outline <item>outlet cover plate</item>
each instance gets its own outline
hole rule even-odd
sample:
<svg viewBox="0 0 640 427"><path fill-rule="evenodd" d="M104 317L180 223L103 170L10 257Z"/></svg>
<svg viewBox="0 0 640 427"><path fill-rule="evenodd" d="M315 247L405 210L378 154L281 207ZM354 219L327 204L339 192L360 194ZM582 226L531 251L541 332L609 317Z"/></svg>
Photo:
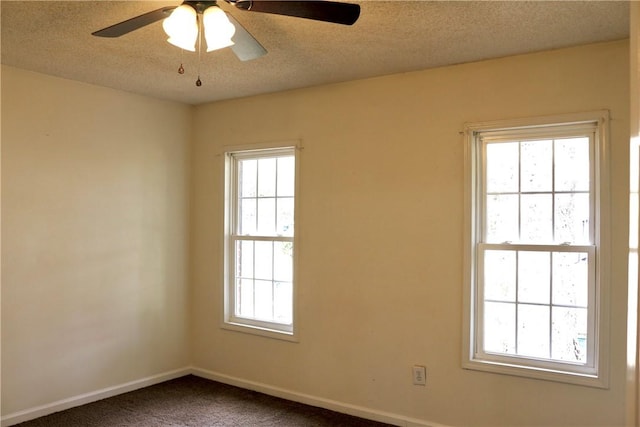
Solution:
<svg viewBox="0 0 640 427"><path fill-rule="evenodd" d="M416 385L422 385L422 386L426 385L426 367L424 366L416 365L414 366L413 367L413 384Z"/></svg>

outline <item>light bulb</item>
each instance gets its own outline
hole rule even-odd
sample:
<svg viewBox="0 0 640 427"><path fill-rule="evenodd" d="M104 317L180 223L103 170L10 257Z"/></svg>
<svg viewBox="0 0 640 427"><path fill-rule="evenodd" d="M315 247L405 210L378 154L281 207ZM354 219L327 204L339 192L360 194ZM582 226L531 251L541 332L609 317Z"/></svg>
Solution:
<svg viewBox="0 0 640 427"><path fill-rule="evenodd" d="M169 37L167 41L172 44L186 50L195 51L195 46L198 34L197 14L194 8L188 5L181 5L174 10L169 17L164 20L163 24L163 28L165 32Z"/></svg>
<svg viewBox="0 0 640 427"><path fill-rule="evenodd" d="M203 19L206 43L207 43L207 52L231 46L235 43L231 39L235 33L235 27L228 19L224 11L216 6L211 6L204 11L203 15Z"/></svg>

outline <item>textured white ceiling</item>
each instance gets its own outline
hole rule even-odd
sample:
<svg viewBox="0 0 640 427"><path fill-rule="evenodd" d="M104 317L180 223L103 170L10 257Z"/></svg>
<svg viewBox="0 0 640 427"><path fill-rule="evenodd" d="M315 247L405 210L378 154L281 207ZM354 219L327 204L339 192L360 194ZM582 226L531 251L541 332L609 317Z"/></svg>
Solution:
<svg viewBox="0 0 640 427"><path fill-rule="evenodd" d="M351 1L361 5L361 17L352 27L297 18L240 11L220 1L219 5L234 16L267 49L268 55L243 63L228 49L203 54L199 66L197 54L181 50L168 44L160 22L151 25L118 38L100 38L90 35L94 31L163 6L177 6L181 1L3 1L1 5L1 58L2 64L150 96L193 104L416 70L583 44L627 38L629 34L629 4L625 1ZM182 60L186 71L183 76L176 72ZM198 69L203 85L195 87Z"/></svg>

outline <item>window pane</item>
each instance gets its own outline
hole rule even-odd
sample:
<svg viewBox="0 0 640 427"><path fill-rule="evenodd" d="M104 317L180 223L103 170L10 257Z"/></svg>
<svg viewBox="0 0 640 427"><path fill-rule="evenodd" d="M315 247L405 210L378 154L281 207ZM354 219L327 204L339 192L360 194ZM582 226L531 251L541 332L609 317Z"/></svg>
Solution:
<svg viewBox="0 0 640 427"><path fill-rule="evenodd" d="M515 304L511 303L501 303L487 302L484 306L484 350L488 352L510 354L515 354L515 332L516 328L515 321Z"/></svg>
<svg viewBox="0 0 640 427"><path fill-rule="evenodd" d="M292 291L292 282L275 282L274 287L274 321L286 324L291 324L293 319L292 306L292 300L293 296Z"/></svg>
<svg viewBox="0 0 640 427"><path fill-rule="evenodd" d="M553 307L552 312L552 358L559 360L586 363L587 334L587 309L575 308Z"/></svg>
<svg viewBox="0 0 640 427"><path fill-rule="evenodd" d="M258 319L270 321L273 319L273 282L264 280L255 280L255 318Z"/></svg>
<svg viewBox="0 0 640 427"><path fill-rule="evenodd" d="M277 229L276 231L278 235L287 236L292 236L294 231L294 199L289 197L285 198L277 198Z"/></svg>
<svg viewBox="0 0 640 427"><path fill-rule="evenodd" d="M521 147L521 191L526 192L536 192L543 191L547 192L552 190L552 141L548 140L543 140L539 141L530 141L522 142Z"/></svg>
<svg viewBox="0 0 640 427"><path fill-rule="evenodd" d="M258 159L258 197L274 197L276 194L276 158Z"/></svg>
<svg viewBox="0 0 640 427"><path fill-rule="evenodd" d="M256 197L257 173L257 160L245 160L239 162L239 179L240 193L241 197Z"/></svg>
<svg viewBox="0 0 640 427"><path fill-rule="evenodd" d="M295 158L291 155L286 157L281 157L277 159L277 193L278 197L293 197L295 188Z"/></svg>
<svg viewBox="0 0 640 427"><path fill-rule="evenodd" d="M512 142L510 143L487 143L486 150L487 163L486 168L487 191L491 193L496 192L518 192L519 158L518 142Z"/></svg>
<svg viewBox="0 0 640 427"><path fill-rule="evenodd" d="M582 138L560 139L555 141L555 191L589 191L589 171L590 167L589 150L589 138L583 136Z"/></svg>
<svg viewBox="0 0 640 427"><path fill-rule="evenodd" d="M276 219L275 203L276 198L258 198L258 216L257 229L256 231L258 235L267 236L271 236L275 235Z"/></svg>
<svg viewBox="0 0 640 427"><path fill-rule="evenodd" d="M551 259L549 252L536 252L522 251L518 253L518 301L523 302L534 303L549 304L550 300L550 287Z"/></svg>
<svg viewBox="0 0 640 427"><path fill-rule="evenodd" d="M552 300L554 305L566 305L586 307L588 303L588 253L564 252L554 252L552 264L553 271L552 286L553 284Z"/></svg>
<svg viewBox="0 0 640 427"><path fill-rule="evenodd" d="M257 241L255 243L255 278L259 279L272 280L273 276L272 265L273 267L273 242Z"/></svg>
<svg viewBox="0 0 640 427"><path fill-rule="evenodd" d="M487 198L486 241L490 243L501 243L507 241L519 241L518 224L518 195L489 195Z"/></svg>
<svg viewBox="0 0 640 427"><path fill-rule="evenodd" d="M274 280L286 282L291 282L293 278L293 243L289 242L274 242Z"/></svg>
<svg viewBox="0 0 640 427"><path fill-rule="evenodd" d="M516 253L512 251L486 251L484 254L484 300L515 301L516 289Z"/></svg>
<svg viewBox="0 0 640 427"><path fill-rule="evenodd" d="M249 199L241 199L239 205L240 212L239 213L240 222L239 227L239 233L242 235L250 235L255 233L256 229L256 221L257 217L256 208L256 199L251 198Z"/></svg>
<svg viewBox="0 0 640 427"><path fill-rule="evenodd" d="M236 276L239 278L253 278L253 249L254 241L236 241L236 270L237 268Z"/></svg>
<svg viewBox="0 0 640 427"><path fill-rule="evenodd" d="M567 242L577 244L590 243L589 232L589 220L590 216L589 195L584 193L558 194L555 197L555 241L559 243Z"/></svg>
<svg viewBox="0 0 640 427"><path fill-rule="evenodd" d="M548 358L550 354L549 349L550 341L549 332L550 334L549 323L549 306L542 306L523 304L518 305L518 346L517 351L519 355L544 358Z"/></svg>
<svg viewBox="0 0 640 427"><path fill-rule="evenodd" d="M236 315L244 317L254 317L254 297L253 280L249 279L240 279L236 281L237 285L236 290Z"/></svg>
<svg viewBox="0 0 640 427"><path fill-rule="evenodd" d="M521 241L531 243L539 243L550 242L552 239L552 197L548 194L538 194L534 195L521 195Z"/></svg>

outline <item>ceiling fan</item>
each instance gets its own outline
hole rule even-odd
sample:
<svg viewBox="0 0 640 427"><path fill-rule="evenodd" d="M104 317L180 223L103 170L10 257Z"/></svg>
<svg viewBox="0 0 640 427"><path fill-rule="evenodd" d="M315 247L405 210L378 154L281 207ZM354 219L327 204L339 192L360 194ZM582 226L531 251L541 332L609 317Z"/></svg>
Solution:
<svg viewBox="0 0 640 427"><path fill-rule="evenodd" d="M163 19L167 18L174 19L174 15L179 15L186 20L190 20L193 24L185 26L189 32L197 31L196 35L186 35L191 41L184 47L174 39L183 37L184 27L172 34L168 28L169 19L165 20L164 26L165 30L170 37L168 41L173 44L190 50L189 43L195 45L195 38L201 35L202 22L204 26L204 31L207 38L208 51L224 47L230 46L237 57L242 61L254 59L266 54L266 49L230 14L223 12L218 6L216 1L185 1L179 6L170 6L151 11L97 31L91 34L101 37L118 37ZM360 6L356 4L321 0L317 1L307 0L298 1L288 0L275 1L267 0L223 0L227 3L243 11L265 13L290 16L346 25L353 25L360 15ZM234 28L228 27L229 31L222 36L227 38L227 43L210 42L207 32L211 28L215 29L224 28L227 24L218 22L220 15L227 18ZM196 29L189 30L189 26Z"/></svg>

